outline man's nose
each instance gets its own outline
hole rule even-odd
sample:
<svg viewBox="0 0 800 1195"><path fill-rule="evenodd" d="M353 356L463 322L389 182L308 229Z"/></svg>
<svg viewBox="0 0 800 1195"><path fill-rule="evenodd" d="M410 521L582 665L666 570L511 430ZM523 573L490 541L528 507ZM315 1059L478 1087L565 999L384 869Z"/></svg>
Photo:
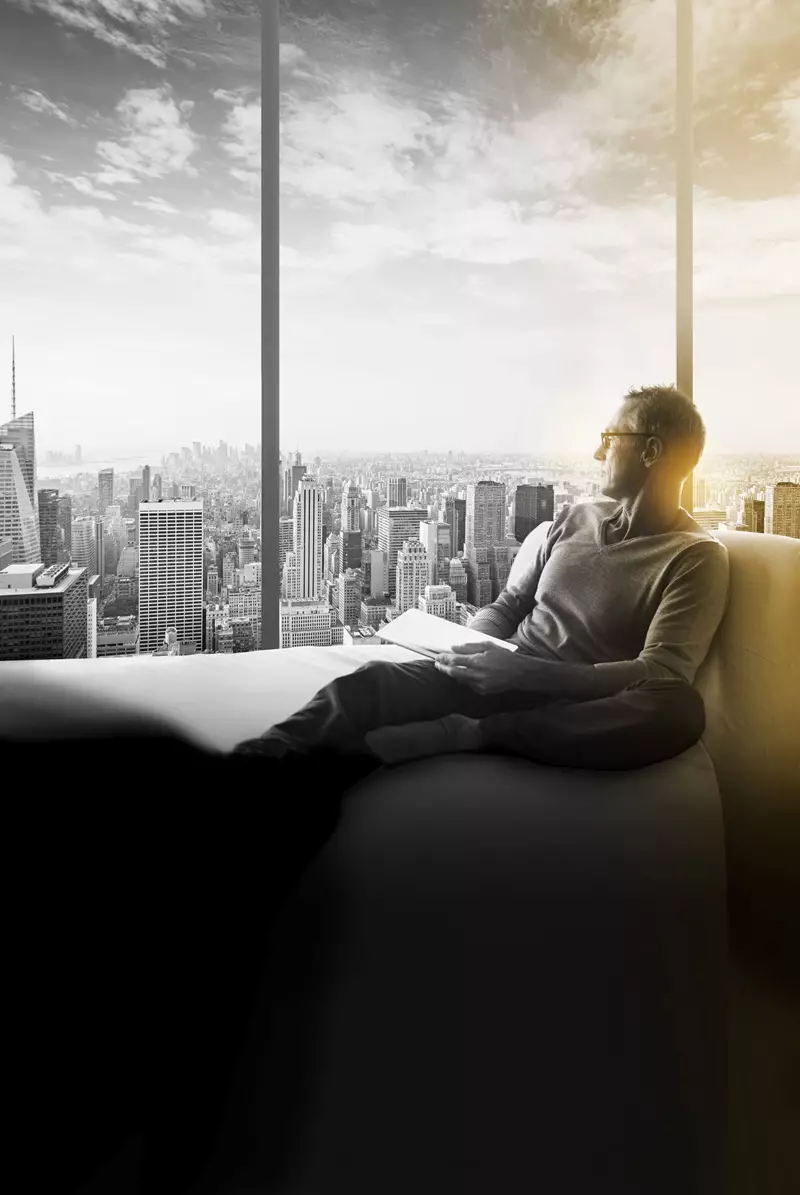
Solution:
<svg viewBox="0 0 800 1195"><path fill-rule="evenodd" d="M594 459L600 461L604 461L606 453L604 448L601 444L596 450L594 454Z"/></svg>

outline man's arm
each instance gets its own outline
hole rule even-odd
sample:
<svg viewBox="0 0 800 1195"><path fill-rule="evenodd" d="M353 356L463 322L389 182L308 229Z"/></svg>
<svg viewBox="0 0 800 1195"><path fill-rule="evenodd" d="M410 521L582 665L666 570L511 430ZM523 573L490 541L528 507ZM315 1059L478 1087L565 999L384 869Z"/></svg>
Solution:
<svg viewBox="0 0 800 1195"><path fill-rule="evenodd" d="M562 521L560 514L540 541L534 557L517 582L506 587L492 604L479 610L469 625L471 629L477 630L494 638L507 640L513 635L522 622L532 611L535 605L538 584L552 545L553 533Z"/></svg>
<svg viewBox="0 0 800 1195"><path fill-rule="evenodd" d="M637 681L656 678L679 679L691 684L706 655L726 608L728 594L729 566L727 550L718 541L689 549L680 557L674 575L667 586L647 634L643 649L635 659L595 664L574 664L520 657L521 675L524 679L526 691L550 695L553 699L590 700L613 695Z"/></svg>

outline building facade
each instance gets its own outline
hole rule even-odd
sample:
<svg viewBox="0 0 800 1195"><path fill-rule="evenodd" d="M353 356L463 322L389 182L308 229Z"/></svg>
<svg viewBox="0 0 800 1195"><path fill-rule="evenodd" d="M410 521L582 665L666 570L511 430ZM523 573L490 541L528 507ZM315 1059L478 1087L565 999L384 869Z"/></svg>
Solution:
<svg viewBox="0 0 800 1195"><path fill-rule="evenodd" d="M26 564L41 562L38 521L34 504L28 492L18 452L13 444L0 439L0 539L10 539L12 543L12 553L13 563Z"/></svg>
<svg viewBox="0 0 800 1195"><path fill-rule="evenodd" d="M554 486L543 485L518 485L515 492L514 536L520 544L540 523L553 520L555 504Z"/></svg>
<svg viewBox="0 0 800 1195"><path fill-rule="evenodd" d="M180 645L193 646L197 652L202 651L203 611L203 504L197 501L164 500L158 503L140 503L138 516L139 536L139 605L140 651L149 655L162 647L167 629L175 629Z"/></svg>
<svg viewBox="0 0 800 1195"><path fill-rule="evenodd" d="M397 558L396 607L400 613L417 608L419 600L429 583L428 579L429 567L428 557L425 547L419 539L405 540Z"/></svg>
<svg viewBox="0 0 800 1195"><path fill-rule="evenodd" d="M764 524L765 533L786 536L800 540L800 483L780 482L767 487L765 499Z"/></svg>
<svg viewBox="0 0 800 1195"><path fill-rule="evenodd" d="M12 564L0 573L0 661L87 658L88 580L86 570L64 562L48 567L40 562L33 564Z"/></svg>
<svg viewBox="0 0 800 1195"><path fill-rule="evenodd" d="M419 533L420 513L417 508L396 508L384 507L378 510L378 548L387 554L388 584L387 590L393 600L396 595L396 573L398 552L402 549L404 541L418 538Z"/></svg>
<svg viewBox="0 0 800 1195"><path fill-rule="evenodd" d="M482 481L468 486L466 503L465 560L468 582L468 601L480 609L492 602L492 578L491 551L495 546L504 544L506 533L506 487L502 482Z"/></svg>

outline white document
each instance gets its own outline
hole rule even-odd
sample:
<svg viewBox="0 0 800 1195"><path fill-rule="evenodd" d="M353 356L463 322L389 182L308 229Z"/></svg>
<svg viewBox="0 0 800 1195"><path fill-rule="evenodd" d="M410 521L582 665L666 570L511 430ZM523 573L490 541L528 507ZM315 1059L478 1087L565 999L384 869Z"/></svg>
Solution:
<svg viewBox="0 0 800 1195"><path fill-rule="evenodd" d="M439 653L451 650L453 646L469 643L488 641L514 652L517 646L504 640L499 640L482 632L458 625L446 620L412 608L384 627L376 631L377 636L386 641L434 659Z"/></svg>

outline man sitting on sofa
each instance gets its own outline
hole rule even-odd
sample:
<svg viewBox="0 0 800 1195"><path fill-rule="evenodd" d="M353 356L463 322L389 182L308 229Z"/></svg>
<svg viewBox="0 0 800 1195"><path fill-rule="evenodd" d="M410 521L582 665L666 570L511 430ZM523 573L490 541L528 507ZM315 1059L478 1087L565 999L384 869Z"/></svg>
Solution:
<svg viewBox="0 0 800 1195"><path fill-rule="evenodd" d="M699 740L705 728L704 702L692 684L723 615L728 593L728 557L723 544L702 529L680 505L681 486L703 454L705 425L691 400L673 387L632 388L604 430L594 457L603 463L603 501L575 505L560 510L524 574L472 620L471 627L518 645L514 653L487 643L458 646L436 658L402 663L374 661L324 687L304 708L257 739L241 743L234 751L281 758L298 768L335 752L339 787L376 767L446 752L481 751L512 753L546 764L595 769L639 768L679 754Z"/></svg>

